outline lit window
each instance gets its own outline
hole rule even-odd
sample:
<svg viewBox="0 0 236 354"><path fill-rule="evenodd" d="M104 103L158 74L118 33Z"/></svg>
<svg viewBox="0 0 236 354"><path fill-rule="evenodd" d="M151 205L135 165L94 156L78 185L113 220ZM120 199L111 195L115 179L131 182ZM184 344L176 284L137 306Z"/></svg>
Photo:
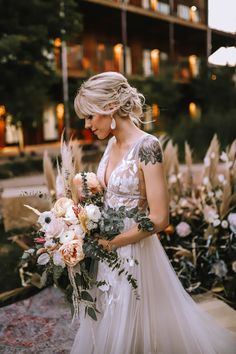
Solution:
<svg viewBox="0 0 236 354"><path fill-rule="evenodd" d="M201 110L199 106L195 103L194 102L190 102L189 105L189 112L190 116L192 119L197 121L198 120L201 118Z"/></svg>
<svg viewBox="0 0 236 354"><path fill-rule="evenodd" d="M57 117L60 121L61 120L64 118L64 105L65 104L61 103L57 105L56 110Z"/></svg>
<svg viewBox="0 0 236 354"><path fill-rule="evenodd" d="M151 59L153 74L156 75L157 75L157 74L159 70L159 50L157 49L155 49L151 51Z"/></svg>
<svg viewBox="0 0 236 354"><path fill-rule="evenodd" d="M114 47L114 56L116 69L120 72L124 72L124 66L123 49L123 45L121 44L116 44ZM131 55L131 51L129 47L126 47L126 74L129 75L132 73L132 66Z"/></svg>
<svg viewBox="0 0 236 354"><path fill-rule="evenodd" d="M60 38L56 38L54 41L54 46L58 48L61 47L61 39Z"/></svg>
<svg viewBox="0 0 236 354"><path fill-rule="evenodd" d="M196 77L199 73L199 60L197 56L196 55L192 55L188 57L189 61L189 64L190 70L192 77Z"/></svg>
<svg viewBox="0 0 236 354"><path fill-rule="evenodd" d="M160 110L158 104L157 105L156 103L152 105L152 111L153 121L154 119L156 124L158 119L158 118L160 115Z"/></svg>
<svg viewBox="0 0 236 354"><path fill-rule="evenodd" d="M0 105L0 117L5 115L6 113L6 109L4 105Z"/></svg>
<svg viewBox="0 0 236 354"><path fill-rule="evenodd" d="M157 0L150 0L151 9L155 11L157 10Z"/></svg>

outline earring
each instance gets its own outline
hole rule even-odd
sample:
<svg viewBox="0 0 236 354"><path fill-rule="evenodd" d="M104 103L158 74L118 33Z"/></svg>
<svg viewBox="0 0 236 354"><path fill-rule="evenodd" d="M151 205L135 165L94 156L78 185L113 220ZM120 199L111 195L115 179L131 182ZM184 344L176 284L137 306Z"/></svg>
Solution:
<svg viewBox="0 0 236 354"><path fill-rule="evenodd" d="M116 127L116 122L114 118L112 116L112 119L111 126L110 126L113 131Z"/></svg>

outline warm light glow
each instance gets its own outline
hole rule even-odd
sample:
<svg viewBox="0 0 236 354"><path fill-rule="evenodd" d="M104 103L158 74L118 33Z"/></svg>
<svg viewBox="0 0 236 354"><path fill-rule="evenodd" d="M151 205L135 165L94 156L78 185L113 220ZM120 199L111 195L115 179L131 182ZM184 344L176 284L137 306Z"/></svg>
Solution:
<svg viewBox="0 0 236 354"><path fill-rule="evenodd" d="M189 64L191 73L193 77L196 77L197 76L199 72L198 61L198 57L195 55L190 55L188 59L189 59Z"/></svg>
<svg viewBox="0 0 236 354"><path fill-rule="evenodd" d="M151 51L151 59L155 60L159 58L159 50L157 49L155 49Z"/></svg>
<svg viewBox="0 0 236 354"><path fill-rule="evenodd" d="M105 49L105 45L103 44L98 44L98 48L97 46L98 51L104 51Z"/></svg>
<svg viewBox="0 0 236 354"><path fill-rule="evenodd" d="M156 11L157 9L157 0L150 0L150 5L152 10Z"/></svg>
<svg viewBox="0 0 236 354"><path fill-rule="evenodd" d="M195 104L197 103L191 102L190 101L189 107L189 111L190 117L194 120L199 120L201 116L201 112L200 107Z"/></svg>
<svg viewBox="0 0 236 354"><path fill-rule="evenodd" d="M58 104L56 108L56 112L58 119L62 120L64 117L64 105L65 104L61 103L59 104Z"/></svg>
<svg viewBox="0 0 236 354"><path fill-rule="evenodd" d="M159 50L157 49L155 49L151 51L151 58L152 68L154 75L158 73L159 69Z"/></svg>
<svg viewBox="0 0 236 354"><path fill-rule="evenodd" d="M152 110L153 118L158 118L160 114L160 109L159 111L158 103L157 105L156 103L152 105Z"/></svg>
<svg viewBox="0 0 236 354"><path fill-rule="evenodd" d="M4 105L0 105L0 117L6 114L6 109Z"/></svg>
<svg viewBox="0 0 236 354"><path fill-rule="evenodd" d="M236 47L220 47L219 49L209 56L208 61L210 64L222 66L226 66L226 65L234 67L235 65L236 67Z"/></svg>
<svg viewBox="0 0 236 354"><path fill-rule="evenodd" d="M197 9L197 7L195 6L191 6L191 11L195 12Z"/></svg>
<svg viewBox="0 0 236 354"><path fill-rule="evenodd" d="M217 77L214 73L213 75L212 73L211 78L213 81L217 79Z"/></svg>
<svg viewBox="0 0 236 354"><path fill-rule="evenodd" d="M118 44L114 46L114 51L115 55L121 56L120 55L122 54L122 48L123 48L122 44Z"/></svg>
<svg viewBox="0 0 236 354"><path fill-rule="evenodd" d="M54 46L58 48L61 47L61 39L60 38L56 38L54 41Z"/></svg>

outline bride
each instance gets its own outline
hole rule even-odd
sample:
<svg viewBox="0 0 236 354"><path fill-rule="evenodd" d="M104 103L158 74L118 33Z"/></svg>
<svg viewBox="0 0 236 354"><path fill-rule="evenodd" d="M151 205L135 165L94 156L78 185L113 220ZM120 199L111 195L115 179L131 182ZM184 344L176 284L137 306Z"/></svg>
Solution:
<svg viewBox="0 0 236 354"><path fill-rule="evenodd" d="M104 202L106 206L117 208L124 205L127 209L137 207L147 213L152 231L144 227L140 229L133 219L124 218L124 230L110 241L100 240L100 244L109 251L115 249L121 257L129 258L129 272L137 279L139 299L138 300L127 280L101 263L98 268L98 279L106 279L107 283L96 290L97 306L99 310L98 321L83 316L81 311L81 323L71 351L72 354L225 354L236 354L236 339L232 333L216 324L212 318L201 310L183 288L168 259L156 234L168 225L168 196L163 167L163 158L161 146L157 138L138 129L144 98L135 88L131 87L123 75L113 72L107 72L92 77L82 85L75 99L75 111L79 117L85 119L85 127L91 130L100 140L105 139L112 134L98 168L97 175L105 190ZM134 264L133 259L138 260L138 265Z"/></svg>

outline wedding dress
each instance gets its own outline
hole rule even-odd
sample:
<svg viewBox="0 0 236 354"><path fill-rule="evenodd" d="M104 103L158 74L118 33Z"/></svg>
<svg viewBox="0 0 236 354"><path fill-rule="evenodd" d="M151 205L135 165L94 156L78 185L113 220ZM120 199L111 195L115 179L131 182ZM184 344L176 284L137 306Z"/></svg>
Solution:
<svg viewBox="0 0 236 354"><path fill-rule="evenodd" d="M110 269L103 263L99 264L98 273L98 279L107 279L109 284L96 290L97 306L99 310L98 321L92 320L89 316L85 317L81 308L80 326L71 351L72 354L205 354L236 354L236 338L233 333L222 328L191 299L182 286L169 261L157 236L154 234L141 241L121 248L117 250L120 256L138 261L138 265L129 262L129 272L137 279L139 299L137 299L132 288L125 277ZM105 205L114 208L124 205L128 209L138 205L144 209L148 207L140 173L138 153L141 145L158 138L148 134L140 137L113 171L106 187L105 180L105 173L108 162L110 150L115 138L110 139L98 168L97 175L105 190ZM134 220L126 218L125 223L125 230L130 229L134 224Z"/></svg>

